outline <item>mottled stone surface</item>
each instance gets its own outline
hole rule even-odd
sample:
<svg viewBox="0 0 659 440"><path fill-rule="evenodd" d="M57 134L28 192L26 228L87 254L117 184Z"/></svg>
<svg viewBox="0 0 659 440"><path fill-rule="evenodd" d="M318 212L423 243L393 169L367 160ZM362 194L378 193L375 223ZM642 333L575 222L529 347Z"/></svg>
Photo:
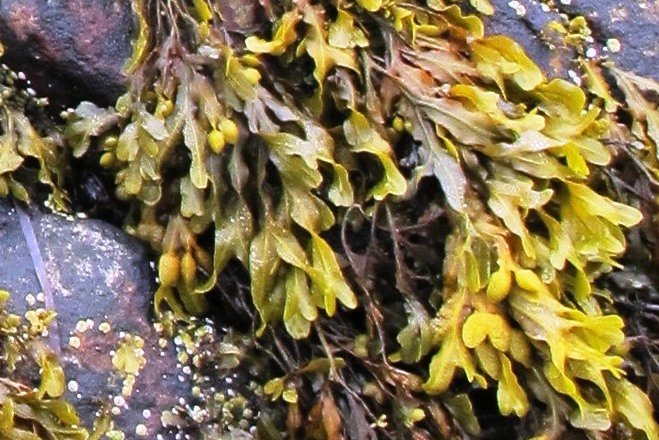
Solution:
<svg viewBox="0 0 659 440"><path fill-rule="evenodd" d="M177 367L176 353L171 342L162 350L158 343L160 337L148 316L152 308L150 302L154 286L154 277L149 264L149 256L142 244L113 227L97 220L71 220L61 216L41 213L34 209L29 212L47 276L52 286L54 307L57 312L58 335L48 340L51 345L58 343L67 378L78 383L78 392L67 392L68 399L74 403L88 426L93 422L96 411L104 404L116 406L122 411L115 419L115 426L127 433L127 439L135 438L135 426L142 423L148 427L148 438L155 438L158 432L166 438L174 438L173 434L161 430L160 414L179 403L180 396L187 399L190 394L188 378ZM11 291L10 311L22 315L30 308L45 307L45 303L38 301L31 306L27 304L42 291L16 209L8 202L0 200L0 247L2 254L0 268L0 287ZM131 397L125 397L126 405L117 405L114 396L120 396L124 379L112 366L112 352L119 346L121 333L138 335L145 340L144 353L146 364L137 377ZM80 326L88 320L94 321L92 327L82 332ZM104 334L98 327L103 322L109 323L110 331ZM77 349L70 344L71 337L77 337L81 343ZM150 417L144 418L143 410L150 410Z"/></svg>
<svg viewBox="0 0 659 440"><path fill-rule="evenodd" d="M133 19L131 0L0 0L0 41L5 45L6 53L1 60L17 71L25 71L32 87L41 96L47 96L57 107L74 106L82 100L90 100L102 105L112 105L124 90L126 81L122 68L132 52L132 37L137 22ZM225 0L217 4L226 26L231 32L248 33L258 22L258 0Z"/></svg>
<svg viewBox="0 0 659 440"><path fill-rule="evenodd" d="M502 34L510 37L523 46L528 54L543 70L550 77L562 77L567 78L567 71L570 67L575 54L572 49L565 47L558 47L550 48L546 42L541 37L543 29L553 20L561 20L558 11L544 11L541 3L535 0L522 0L517 3L524 8L524 15L519 15L516 10L508 5L509 0L492 0L496 14L483 18L486 35Z"/></svg>
<svg viewBox="0 0 659 440"><path fill-rule="evenodd" d="M125 60L129 57L132 49L131 40L133 25L131 2L127 0L1 0L0 5L0 40L5 45L6 53L2 60L15 70L26 72L33 88L42 96L47 96L54 102L63 105L74 105L82 99L93 100L102 105L113 104L119 94L123 91L125 79L121 70Z"/></svg>
<svg viewBox="0 0 659 440"><path fill-rule="evenodd" d="M121 69L132 50L131 38L135 24L129 0L0 0L0 40L6 45L6 54L2 60L16 70L26 72L32 86L40 95L49 97L56 106L74 106L82 99L92 100L102 105L112 104L124 89L126 81ZM608 39L617 38L621 44L621 51L607 54L623 68L645 76L659 78L656 67L659 53L659 0L571 0L569 5L559 1L520 0L492 0L496 10L493 16L484 18L487 34L506 34L517 40L550 76L567 77L567 69L573 69L574 52L570 48L558 46L550 47L541 39L542 31L548 23L564 14L570 18L580 15L585 16L594 32L595 41L591 46L601 55ZM228 30L237 34L247 34L259 24L263 10L257 6L259 0L227 0L215 2Z"/></svg>
<svg viewBox="0 0 659 440"><path fill-rule="evenodd" d="M567 70L571 69L578 70L573 61L576 53L571 49L560 44L550 45L551 38L543 40L543 31L548 23L554 20L561 21L561 16L570 19L580 15L586 18L593 33L593 43L587 43L584 47L595 49L594 55L598 57L603 55L625 69L643 76L659 79L657 67L659 60L659 0L574 0L563 2L559 1L517 0L513 2L506 0L491 0L496 10L494 16L484 18L486 34L506 34L521 44L550 77L568 77ZM605 50L608 39L616 38L622 44L619 52Z"/></svg>
<svg viewBox="0 0 659 440"><path fill-rule="evenodd" d="M659 0L571 0L570 4L563 4L557 1L557 8L571 16L582 15L588 19L598 48L606 45L606 41L611 38L617 38L621 44L620 52L609 53L610 58L624 69L632 71L640 75L649 77L659 80L659 8Z"/></svg>
<svg viewBox="0 0 659 440"><path fill-rule="evenodd" d="M221 14L225 21L225 25L231 32L249 33L251 29L258 25L259 15L259 11L258 0L223 0L218 6Z"/></svg>

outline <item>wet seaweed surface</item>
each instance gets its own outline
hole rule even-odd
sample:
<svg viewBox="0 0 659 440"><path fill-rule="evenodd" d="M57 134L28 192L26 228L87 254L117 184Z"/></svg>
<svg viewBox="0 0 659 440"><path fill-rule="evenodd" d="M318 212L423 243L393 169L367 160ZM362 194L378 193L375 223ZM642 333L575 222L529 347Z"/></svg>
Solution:
<svg viewBox="0 0 659 440"><path fill-rule="evenodd" d="M54 120L44 110L45 102L21 90L19 75L5 68L1 107L0 193L17 201L4 206L0 232L16 240L6 249L24 270L0 275L8 290L0 292L2 356L0 438L307 438L311 439L438 438L656 438L658 293L657 288L658 83L614 61L629 39L577 3L472 1L237 2L136 0L133 53L122 67L129 86L114 104L86 99ZM93 220L68 220L22 207L29 202L62 212L81 212L121 227L143 244ZM522 45L495 30L514 20L523 20ZM650 3L627 8L645 18ZM617 5L606 3L600 13L621 14Z"/></svg>

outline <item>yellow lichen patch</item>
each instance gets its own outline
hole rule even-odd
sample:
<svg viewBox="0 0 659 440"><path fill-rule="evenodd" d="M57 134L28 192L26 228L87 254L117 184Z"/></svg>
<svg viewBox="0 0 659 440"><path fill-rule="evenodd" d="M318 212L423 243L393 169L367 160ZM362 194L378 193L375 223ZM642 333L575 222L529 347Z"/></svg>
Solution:
<svg viewBox="0 0 659 440"><path fill-rule="evenodd" d="M113 367L121 372L131 375L137 375L146 364L146 360L144 357L144 341L140 336L127 334L121 340L119 345L115 350L112 360Z"/></svg>

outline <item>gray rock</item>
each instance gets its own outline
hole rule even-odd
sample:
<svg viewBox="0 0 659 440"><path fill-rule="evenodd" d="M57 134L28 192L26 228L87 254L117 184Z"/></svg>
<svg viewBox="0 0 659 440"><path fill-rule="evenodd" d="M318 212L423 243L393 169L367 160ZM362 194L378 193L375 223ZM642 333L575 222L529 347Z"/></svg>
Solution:
<svg viewBox="0 0 659 440"><path fill-rule="evenodd" d="M550 77L559 77L568 78L567 71L571 66L575 54L572 49L565 47L550 47L541 37L542 31L551 20L560 20L559 12L543 10L540 2L533 0L520 0L519 4L524 8L525 15L518 15L515 9L508 5L509 0L492 0L495 10L494 15L483 18L486 35L504 34L510 37L523 46L528 54L542 69Z"/></svg>
<svg viewBox="0 0 659 440"><path fill-rule="evenodd" d="M165 349L159 346L160 336L148 316L152 308L150 302L154 286L154 276L150 268L149 256L143 245L114 227L97 220L68 219L59 215L47 214L31 209L29 215L48 280L52 285L54 309L58 312L56 329L51 327L50 345L58 345L67 380L76 382L78 390L67 394L67 398L76 406L87 426L91 426L97 411L105 404L119 407L121 413L114 418L115 427L124 431L128 439L135 438L135 426L143 423L148 429L148 438L155 438L158 432L166 438L175 438L161 427L160 414L179 404L180 397L187 399L190 394L190 383L177 367L176 353L170 341ZM9 202L0 199L0 247L2 254L0 269L0 287L11 291L10 312L23 315L30 308L45 307L45 303L33 300L42 289L16 210ZM122 333L140 336L145 341L144 350L145 365L137 377L131 395L125 397L126 405L116 405L123 400L113 398L122 395L123 378L113 366L111 352L119 347ZM105 321L111 326L106 334L98 328ZM83 329L86 320L94 321L90 329ZM37 378L28 376L20 380L33 381ZM71 337L77 338L81 344L71 343Z"/></svg>
<svg viewBox="0 0 659 440"><path fill-rule="evenodd" d="M571 0L568 5L556 2L559 9L570 16L582 15L587 18L593 31L598 50L606 45L606 41L611 38L617 38L621 44L620 52L609 53L610 58L624 69L632 71L639 75L653 78L659 81L659 73L657 69L659 58L659 3L655 0Z"/></svg>
<svg viewBox="0 0 659 440"><path fill-rule="evenodd" d="M656 1L644 0L637 1L617 0L572 0L564 3L557 0L553 2L554 9L543 11L543 2L536 0L516 0L524 13L519 15L509 0L492 0L495 10L495 15L484 18L486 34L502 34L510 36L523 46L529 54L543 69L551 77L568 77L567 69L578 69L574 64L575 54L573 50L560 44L552 46L543 41L542 31L551 20L560 20L561 14L571 18L581 15L586 18L593 32L594 42L586 45L595 49L597 57L605 55L624 69L643 76L659 79L659 73L656 67L659 60L659 8ZM604 49L609 38L617 38L621 44L621 51L613 53Z"/></svg>

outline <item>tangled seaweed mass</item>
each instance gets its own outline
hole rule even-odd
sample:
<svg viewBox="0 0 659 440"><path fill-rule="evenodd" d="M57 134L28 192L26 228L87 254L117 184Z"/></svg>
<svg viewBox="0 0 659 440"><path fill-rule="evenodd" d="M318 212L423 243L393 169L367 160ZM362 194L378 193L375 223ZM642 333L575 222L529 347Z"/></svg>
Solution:
<svg viewBox="0 0 659 440"><path fill-rule="evenodd" d="M517 436L555 439L569 431L654 439L659 437L650 398L626 377L630 347L611 297L599 279L621 265L626 231L642 222L655 226L659 115L649 95L659 91L655 82L609 66L582 59L585 89L563 79L548 79L517 43L504 36L486 36L478 14L494 13L487 0L463 2L445 0L261 1L261 26L240 33L225 28L215 0L133 0L139 31L128 65L129 89L111 109L83 102L68 116L61 136L35 129L3 87L0 163L0 194L28 201L30 185L37 181L50 187L53 206L67 207L62 185L70 159L93 154L115 178L117 198L127 203L125 230L148 242L158 254L157 318L171 326L208 313L228 266L236 270L250 289L223 290L222 302L235 302L264 346L272 343L278 364L263 391L285 410L281 427L294 438L455 438L483 434L487 417L478 396L490 396L500 416L513 416ZM624 160L654 189L646 208L611 173ZM0 438L17 429L11 421L25 405L14 389L0 382ZM61 396L62 371L43 355L43 386L30 402L33 407ZM63 425L76 421L50 406ZM611 79L621 97L616 101L606 81ZM3 315L0 330L6 336L10 319ZM658 372L648 371L649 388Z"/></svg>

